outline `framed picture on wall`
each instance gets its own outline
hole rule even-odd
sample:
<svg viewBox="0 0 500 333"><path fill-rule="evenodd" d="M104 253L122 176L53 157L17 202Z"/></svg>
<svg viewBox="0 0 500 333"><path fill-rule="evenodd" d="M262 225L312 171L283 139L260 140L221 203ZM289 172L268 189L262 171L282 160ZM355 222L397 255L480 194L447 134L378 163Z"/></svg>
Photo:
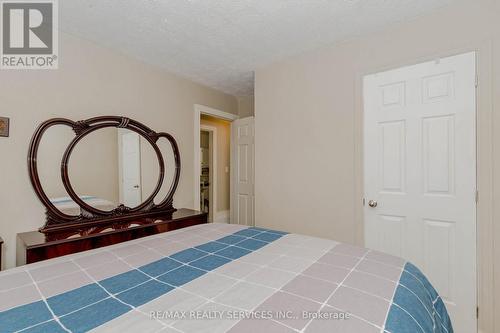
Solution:
<svg viewBox="0 0 500 333"><path fill-rule="evenodd" d="M9 118L4 117L0 117L0 137L8 137L9 135Z"/></svg>

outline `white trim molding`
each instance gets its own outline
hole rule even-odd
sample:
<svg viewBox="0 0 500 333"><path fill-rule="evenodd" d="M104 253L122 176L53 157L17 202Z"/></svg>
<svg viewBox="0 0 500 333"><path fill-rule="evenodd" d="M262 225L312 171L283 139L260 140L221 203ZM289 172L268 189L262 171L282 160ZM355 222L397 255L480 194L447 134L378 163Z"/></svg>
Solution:
<svg viewBox="0 0 500 333"><path fill-rule="evenodd" d="M195 111L195 115L197 112L199 116L200 115L203 114L212 116L229 121L233 121L239 118L239 116L234 114L215 109L204 105L196 104L194 105Z"/></svg>

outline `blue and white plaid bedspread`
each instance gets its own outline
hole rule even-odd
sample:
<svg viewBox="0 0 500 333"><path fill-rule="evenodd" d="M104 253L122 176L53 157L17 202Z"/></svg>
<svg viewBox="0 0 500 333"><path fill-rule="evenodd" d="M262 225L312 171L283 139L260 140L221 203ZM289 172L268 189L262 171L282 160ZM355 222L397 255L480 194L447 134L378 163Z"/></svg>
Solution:
<svg viewBox="0 0 500 333"><path fill-rule="evenodd" d="M0 332L177 332L335 332L350 333L387 332L394 333L435 332L452 333L453 329L443 301L425 277L416 267L402 259L378 252L323 239L263 229L223 224L208 224L188 228L9 270L0 273Z"/></svg>

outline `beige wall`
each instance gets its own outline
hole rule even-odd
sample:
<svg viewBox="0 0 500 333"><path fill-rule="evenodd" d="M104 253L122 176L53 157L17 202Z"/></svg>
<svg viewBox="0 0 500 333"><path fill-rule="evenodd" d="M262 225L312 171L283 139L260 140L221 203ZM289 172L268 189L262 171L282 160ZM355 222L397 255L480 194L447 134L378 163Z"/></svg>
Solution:
<svg viewBox="0 0 500 333"><path fill-rule="evenodd" d="M226 121L205 115L201 115L200 125L208 125L217 128L217 203L217 212L221 212L229 210L230 206L230 176L229 172L226 172L225 168L230 166L230 123Z"/></svg>
<svg viewBox="0 0 500 333"><path fill-rule="evenodd" d="M0 115L11 118L11 133L9 138L0 138L1 165L0 170L0 236L5 239L4 250L5 267L12 267L15 263L15 239L18 232L35 230L44 224L44 210L33 192L28 176L26 159L30 137L39 123L51 117L65 117L77 120L99 115L122 115L136 119L159 131L169 132L177 139L181 154L182 170L179 187L175 197L175 206L180 207L193 207L193 176L194 104L201 104L232 113L237 114L237 100L233 97L162 71L84 40L60 33L60 62L58 70L16 71L0 71Z"/></svg>
<svg viewBox="0 0 500 333"><path fill-rule="evenodd" d="M247 117L254 116L254 107L255 109L254 102L254 96L239 96L238 98L237 96L238 102L238 114L240 118L244 118Z"/></svg>
<svg viewBox="0 0 500 333"><path fill-rule="evenodd" d="M362 165L362 92L361 77L366 74L473 50L478 51L478 68L480 83L478 91L478 176L480 199L478 210L478 245L480 328L485 332L500 332L500 317L494 314L494 298L500 304L500 223L500 206L492 200L500 196L500 142L494 133L500 131L500 16L498 3L490 0L477 0L457 4L416 20L351 40L330 48L313 52L267 66L256 71L255 93L256 139L256 224L261 226L326 237L357 244L363 244L362 198L363 194ZM500 305L495 310L500 314Z"/></svg>

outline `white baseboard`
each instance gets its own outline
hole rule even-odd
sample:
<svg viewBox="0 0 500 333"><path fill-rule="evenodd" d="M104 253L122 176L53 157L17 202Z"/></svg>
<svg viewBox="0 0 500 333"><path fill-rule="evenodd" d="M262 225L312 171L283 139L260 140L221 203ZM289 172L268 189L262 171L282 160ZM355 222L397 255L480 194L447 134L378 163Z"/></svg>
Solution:
<svg viewBox="0 0 500 333"><path fill-rule="evenodd" d="M219 211L215 213L214 221L212 222L219 223L229 223L230 217L230 211L228 210L224 210L226 211Z"/></svg>

